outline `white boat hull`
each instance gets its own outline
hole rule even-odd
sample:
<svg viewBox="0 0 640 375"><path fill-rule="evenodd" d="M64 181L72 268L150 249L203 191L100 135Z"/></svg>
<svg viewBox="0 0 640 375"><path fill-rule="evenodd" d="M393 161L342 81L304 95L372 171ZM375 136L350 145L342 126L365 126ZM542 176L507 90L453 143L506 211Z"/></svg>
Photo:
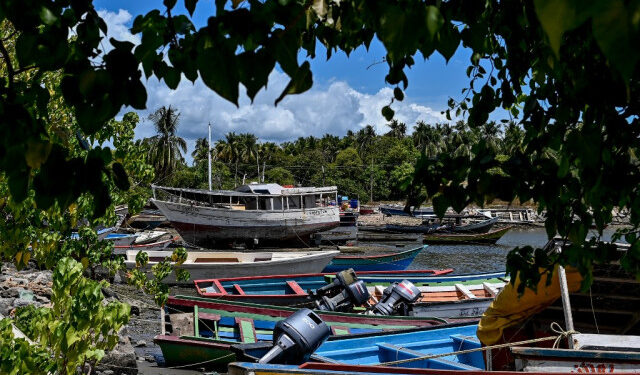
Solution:
<svg viewBox="0 0 640 375"><path fill-rule="evenodd" d="M258 240L258 241L303 239L313 233L334 228L339 225L339 208L330 206L292 210L238 210L199 206L188 204L163 201L152 199L153 202L167 218L186 242L203 246L214 244L218 242L247 241Z"/></svg>
<svg viewBox="0 0 640 375"><path fill-rule="evenodd" d="M178 267L190 272L190 279L185 282L177 282L173 272L163 281L168 284L193 284L193 280L219 278L254 276L262 276L276 274L320 273L340 251L328 251L253 253L223 252L191 252L187 261ZM150 260L147 266L148 270L158 262L152 260L171 256L172 251L155 251L149 252ZM126 268L131 269L135 267L135 252L127 252ZM215 262L203 262L207 258L218 258L223 261ZM189 260L201 256L200 260ZM237 263L231 260L238 259Z"/></svg>

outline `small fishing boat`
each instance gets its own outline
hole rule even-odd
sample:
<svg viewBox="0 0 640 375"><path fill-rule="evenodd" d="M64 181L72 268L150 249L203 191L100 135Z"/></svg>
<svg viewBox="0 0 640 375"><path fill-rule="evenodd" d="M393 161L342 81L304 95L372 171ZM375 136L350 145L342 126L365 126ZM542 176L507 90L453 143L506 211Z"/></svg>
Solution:
<svg viewBox="0 0 640 375"><path fill-rule="evenodd" d="M308 274L304 275L275 275L258 277L228 278L201 280L195 280L196 291L200 296L209 298L277 305L294 305L310 303L308 290L316 290L333 282L335 275L331 274ZM484 284L499 289L506 281L504 272L446 276L452 269L443 270L389 271L356 272L358 279L367 283L371 295L379 298L382 294L382 289L395 281L408 280L419 288L431 287L420 291L427 293L434 292L428 302L454 301L460 299L463 295L470 299L472 298L463 286L478 298L487 297L496 293Z"/></svg>
<svg viewBox="0 0 640 375"><path fill-rule="evenodd" d="M435 216L433 208L427 207L423 207L417 208L411 207L409 212L404 211L404 206L396 205L380 205L379 210L383 215L388 216L404 216L427 217Z"/></svg>
<svg viewBox="0 0 640 375"><path fill-rule="evenodd" d="M113 253L116 255L125 255L129 251L156 251L165 249L175 244L179 241L180 237L176 235L175 237L152 243L145 244L141 245L129 244L131 245L114 245Z"/></svg>
<svg viewBox="0 0 640 375"><path fill-rule="evenodd" d="M254 253L242 252L208 252L191 251L187 253L187 260L178 267L189 271L192 280L212 277L251 276L269 275L274 273L281 274L286 272L303 273L317 272L323 269L339 251L334 250L330 251L282 252L258 252ZM172 251L145 251L149 257L148 268L167 258L171 257ZM125 266L130 269L136 266L136 256L139 251L129 249L126 253ZM167 284L190 283L189 281L183 282L178 282L173 273L164 280Z"/></svg>
<svg viewBox="0 0 640 375"><path fill-rule="evenodd" d="M133 244L137 237L137 235L133 234L132 234L109 233L104 239L113 242L114 246L127 246Z"/></svg>
<svg viewBox="0 0 640 375"><path fill-rule="evenodd" d="M498 222L498 218L489 218L489 219L478 222L466 224L467 225L457 225L445 226L437 231L444 231L454 233L485 233L489 232L494 225Z"/></svg>
<svg viewBox="0 0 640 375"><path fill-rule="evenodd" d="M165 239L173 237L171 234L165 231L157 230L153 230L151 231L144 231L136 233L137 237L134 242L136 245L140 245L158 242Z"/></svg>
<svg viewBox="0 0 640 375"><path fill-rule="evenodd" d="M417 242L421 241L423 237L421 233L396 233L385 231L381 232L371 231L366 231L358 230L357 235L357 241L378 241L385 242L396 241Z"/></svg>
<svg viewBox="0 0 640 375"><path fill-rule="evenodd" d="M488 244L494 244L505 234L512 228L510 227L506 227L485 233L474 233L460 234L456 233L452 234L444 233L437 233L425 234L423 239L424 243L435 244L463 244L467 243Z"/></svg>
<svg viewBox="0 0 640 375"><path fill-rule="evenodd" d="M428 245L424 245L411 249L399 252L373 255L338 255L329 263L322 272L330 273L331 272L336 272L351 268L356 271L363 271L404 270L412 263L415 258Z"/></svg>
<svg viewBox="0 0 640 375"><path fill-rule="evenodd" d="M443 370L436 368L413 368L397 367L374 365L351 365L327 363L307 362L299 366L293 365L269 364L271 363L263 364L251 362L236 362L228 364L228 375L350 375L354 374L359 375L375 375L384 374L407 375L457 375L461 374L472 375L523 375L523 372L509 371L502 371L498 373L490 371L480 370L466 370L462 372L457 370ZM549 374L545 372L531 372L527 374Z"/></svg>
<svg viewBox="0 0 640 375"><path fill-rule="evenodd" d="M310 357L313 361L344 365L368 365L373 366L382 365L417 368L475 371L485 370L484 353L480 351L465 353L458 353L467 350L481 348L481 342L474 336L478 325L465 323L421 328L400 332L383 332L359 335L336 337L323 343ZM269 345L236 345L234 349L242 359L259 359L269 349ZM435 358L423 358L421 357L443 355ZM410 360L403 363L394 363L399 360Z"/></svg>
<svg viewBox="0 0 640 375"><path fill-rule="evenodd" d="M169 325L163 325L164 333L155 337L154 342L161 347L166 364L171 366L196 364L223 365L234 360L231 345L241 343L252 343L272 340L272 332L276 322L288 317L298 310L297 308L280 307L211 300L194 297L177 296L170 297L165 305L165 324L169 320ZM367 315L332 312L317 312L323 321L330 327L333 335L346 335L379 332L383 330L400 330L418 327L428 327L445 323L440 319Z"/></svg>

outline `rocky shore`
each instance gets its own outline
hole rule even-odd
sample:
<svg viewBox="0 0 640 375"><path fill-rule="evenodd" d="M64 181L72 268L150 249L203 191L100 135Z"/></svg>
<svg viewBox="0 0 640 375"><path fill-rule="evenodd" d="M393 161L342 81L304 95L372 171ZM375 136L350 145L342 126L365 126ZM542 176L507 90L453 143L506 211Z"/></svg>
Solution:
<svg viewBox="0 0 640 375"><path fill-rule="evenodd" d="M156 356L161 352L153 343L153 337L160 332L159 308L153 304L152 298L126 284L113 284L107 289L102 289L106 302L115 299L131 305L131 315L129 324L121 330L118 344L112 351L108 352L96 368L91 370L91 374L103 375L118 374L138 374L140 369L147 369L151 364L156 362ZM52 272L39 270L33 267L21 270L17 270L12 263L2 263L0 267L0 313L5 317L13 317L16 309L23 306L32 305L39 307L51 307L51 296Z"/></svg>

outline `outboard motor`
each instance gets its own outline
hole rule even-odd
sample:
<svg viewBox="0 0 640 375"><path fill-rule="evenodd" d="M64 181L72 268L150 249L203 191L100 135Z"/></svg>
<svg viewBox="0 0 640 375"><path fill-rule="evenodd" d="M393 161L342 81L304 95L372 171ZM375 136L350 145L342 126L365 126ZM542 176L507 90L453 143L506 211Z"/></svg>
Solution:
<svg viewBox="0 0 640 375"><path fill-rule="evenodd" d="M420 290L412 283L408 280L404 280L400 283L396 282L392 284L384 290L383 295L379 302L372 309L373 314L380 315L390 315L402 309L406 313L409 304L416 302L419 298L421 294Z"/></svg>
<svg viewBox="0 0 640 375"><path fill-rule="evenodd" d="M309 357L329 336L331 332L329 328L318 315L309 309L305 308L297 311L289 317L276 323L273 333L273 341L274 345L257 363L269 363L278 357L278 363L287 364L299 364L305 362Z"/></svg>
<svg viewBox="0 0 640 375"><path fill-rule="evenodd" d="M314 300L318 309L328 311L348 311L354 306L358 306L366 304L370 296L366 285L363 281L358 279L353 269L347 269L336 274L336 278L332 283L320 288L315 291L311 291L310 294Z"/></svg>

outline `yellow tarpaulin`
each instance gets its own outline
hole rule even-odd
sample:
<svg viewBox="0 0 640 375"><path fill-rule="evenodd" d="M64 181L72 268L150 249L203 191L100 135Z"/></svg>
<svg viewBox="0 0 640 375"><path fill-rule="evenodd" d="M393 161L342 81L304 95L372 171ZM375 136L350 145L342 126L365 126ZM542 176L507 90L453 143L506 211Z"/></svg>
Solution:
<svg viewBox="0 0 640 375"><path fill-rule="evenodd" d="M483 315L478 327L477 336L484 345L493 345L501 339L504 329L522 322L532 315L540 312L557 300L560 296L559 275L556 267L553 272L551 285L546 286L547 277L543 276L537 286L537 294L527 287L521 297L516 290L521 280L518 276L514 285L510 283L506 285ZM579 272L571 267L566 267L568 290L574 292L580 289L582 278Z"/></svg>

